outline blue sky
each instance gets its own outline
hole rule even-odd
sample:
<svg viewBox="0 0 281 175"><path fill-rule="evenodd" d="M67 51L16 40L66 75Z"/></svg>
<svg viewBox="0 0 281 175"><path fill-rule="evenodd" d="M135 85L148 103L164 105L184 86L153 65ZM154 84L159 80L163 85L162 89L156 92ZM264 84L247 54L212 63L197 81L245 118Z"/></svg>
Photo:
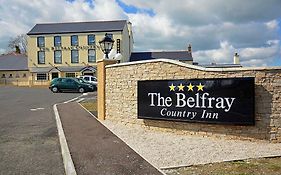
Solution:
<svg viewBox="0 0 281 175"><path fill-rule="evenodd" d="M168 50L186 50L189 43L192 47L194 60L200 63L231 63L235 52L239 53L243 65L248 66L281 66L281 0L254 0L227 0L155 0L151 1L137 0L39 0L41 1L33 0L31 4L21 0L0 0L0 52L6 52L8 41L13 37L17 35L27 33L36 23L53 22L65 22L128 19L133 24L134 40L134 51L148 51L155 50L159 51Z"/></svg>

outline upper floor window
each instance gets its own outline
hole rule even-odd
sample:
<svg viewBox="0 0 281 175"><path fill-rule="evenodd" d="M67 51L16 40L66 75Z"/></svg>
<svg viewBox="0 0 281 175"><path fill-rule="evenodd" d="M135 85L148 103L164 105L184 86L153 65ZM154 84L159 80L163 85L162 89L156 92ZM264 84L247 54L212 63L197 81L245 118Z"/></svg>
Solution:
<svg viewBox="0 0 281 175"><path fill-rule="evenodd" d="M4 74L2 74L2 78L6 78L6 75Z"/></svg>
<svg viewBox="0 0 281 175"><path fill-rule="evenodd" d="M62 62L62 51L60 50L56 50L54 53L54 63L57 64L61 64Z"/></svg>
<svg viewBox="0 0 281 175"><path fill-rule="evenodd" d="M38 56L37 54L38 60L38 64L45 64L45 52L43 51L38 51Z"/></svg>
<svg viewBox="0 0 281 175"><path fill-rule="evenodd" d="M78 50L71 50L71 63L79 63L79 55Z"/></svg>
<svg viewBox="0 0 281 175"><path fill-rule="evenodd" d="M45 47L45 37L41 36L39 37L37 37L37 46L40 47Z"/></svg>
<svg viewBox="0 0 281 175"><path fill-rule="evenodd" d="M89 49L88 52L88 62L92 63L95 62L96 62L96 54L95 49Z"/></svg>
<svg viewBox="0 0 281 175"><path fill-rule="evenodd" d="M73 35L72 37L71 35L71 46L78 46L78 36L77 35Z"/></svg>
<svg viewBox="0 0 281 175"><path fill-rule="evenodd" d="M94 45L95 43L95 35L88 35L88 45Z"/></svg>
<svg viewBox="0 0 281 175"><path fill-rule="evenodd" d="M61 36L55 36L54 39L54 46L61 46Z"/></svg>

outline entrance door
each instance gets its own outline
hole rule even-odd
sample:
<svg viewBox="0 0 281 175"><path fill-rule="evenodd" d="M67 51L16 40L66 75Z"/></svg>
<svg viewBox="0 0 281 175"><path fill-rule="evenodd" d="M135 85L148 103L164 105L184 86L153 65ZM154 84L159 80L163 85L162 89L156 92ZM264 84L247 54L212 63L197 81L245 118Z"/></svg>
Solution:
<svg viewBox="0 0 281 175"><path fill-rule="evenodd" d="M52 79L60 77L58 75L58 72L53 72L52 75Z"/></svg>

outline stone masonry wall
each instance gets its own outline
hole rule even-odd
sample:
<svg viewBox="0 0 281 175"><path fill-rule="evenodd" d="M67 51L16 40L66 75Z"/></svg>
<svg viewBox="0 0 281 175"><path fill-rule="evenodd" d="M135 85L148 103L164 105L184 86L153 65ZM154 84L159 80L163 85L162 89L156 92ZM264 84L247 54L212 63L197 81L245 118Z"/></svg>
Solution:
<svg viewBox="0 0 281 175"><path fill-rule="evenodd" d="M201 68L197 66L161 59L156 61L146 61L134 64L125 64L106 66L106 119L121 122L128 124L136 124L158 130L174 132L181 134L196 134L206 136L223 137L233 139L245 139L249 140L256 139L269 140L272 142L281 142L281 69L269 68L254 68L250 69L242 68L216 69ZM185 79L224 78L230 78L232 77L255 77L255 116L256 122L255 126L236 126L212 124L208 124L181 122L137 119L137 80L154 80L177 79Z"/></svg>

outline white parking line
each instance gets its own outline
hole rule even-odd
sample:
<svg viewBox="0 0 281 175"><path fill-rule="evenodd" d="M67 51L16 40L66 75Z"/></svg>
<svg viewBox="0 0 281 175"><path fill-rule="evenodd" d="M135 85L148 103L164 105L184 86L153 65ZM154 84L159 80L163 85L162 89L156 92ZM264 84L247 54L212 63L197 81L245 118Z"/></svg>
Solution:
<svg viewBox="0 0 281 175"><path fill-rule="evenodd" d="M34 111L46 109L44 108L31 108L30 111Z"/></svg>
<svg viewBox="0 0 281 175"><path fill-rule="evenodd" d="M81 98L75 101L77 102L78 103L84 100L86 98Z"/></svg>

